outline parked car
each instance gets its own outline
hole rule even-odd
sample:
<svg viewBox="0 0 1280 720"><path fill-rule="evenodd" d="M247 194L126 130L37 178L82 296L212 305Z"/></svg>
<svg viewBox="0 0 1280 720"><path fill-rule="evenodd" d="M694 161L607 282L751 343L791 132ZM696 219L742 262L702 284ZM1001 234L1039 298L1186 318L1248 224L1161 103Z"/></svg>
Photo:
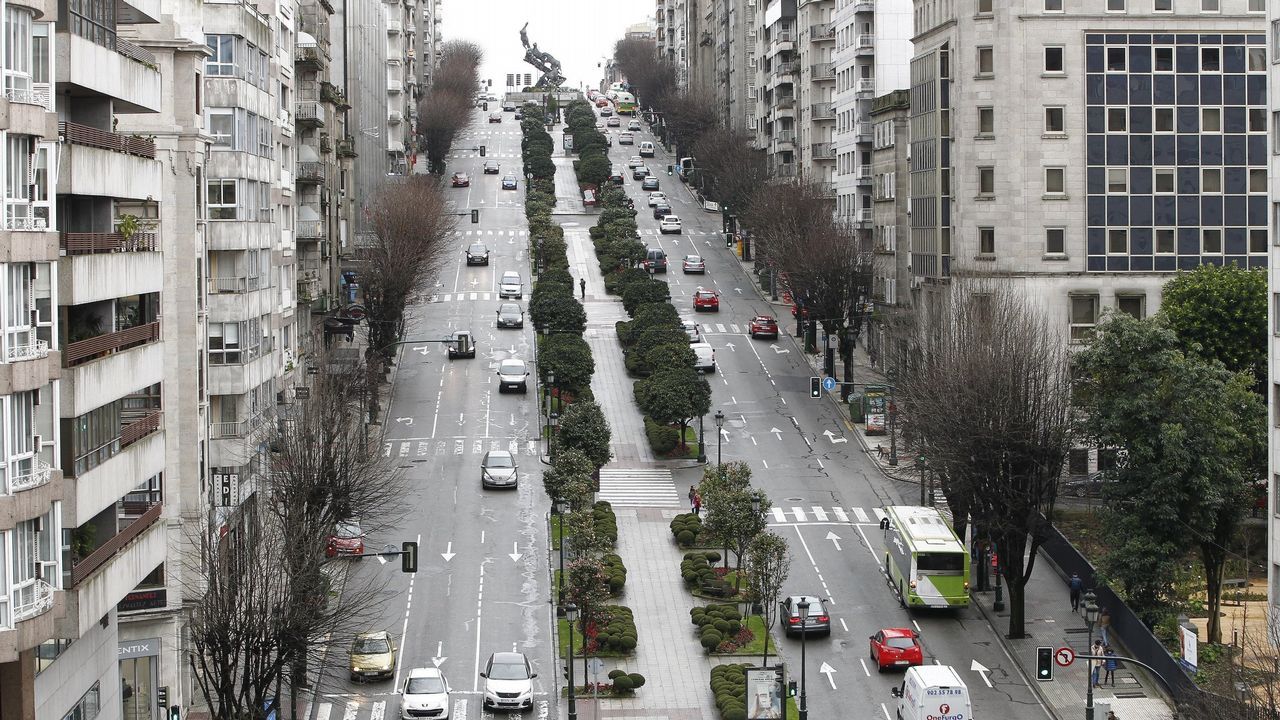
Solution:
<svg viewBox="0 0 1280 720"><path fill-rule="evenodd" d="M661 202L667 202L667 198L664 192L650 192L648 196L648 204L651 208Z"/></svg>
<svg viewBox="0 0 1280 720"><path fill-rule="evenodd" d="M518 467L514 458L509 451L490 451L484 455L481 465L481 480L483 488L516 488L518 480Z"/></svg>
<svg viewBox="0 0 1280 720"><path fill-rule="evenodd" d="M525 655L518 652L499 652L491 655L479 677L485 679L483 694L483 704L484 708L522 710L531 708L533 704L533 687L532 680L537 677Z"/></svg>
<svg viewBox="0 0 1280 720"><path fill-rule="evenodd" d="M645 191L651 191L658 190L660 186L660 181L656 176L648 175L642 181L641 189Z"/></svg>
<svg viewBox="0 0 1280 720"><path fill-rule="evenodd" d="M682 234L682 226L681 221L676 215L667 214L661 218L659 227L660 233L665 234L671 233L678 234Z"/></svg>
<svg viewBox="0 0 1280 720"><path fill-rule="evenodd" d="M483 167L483 174L499 174L500 170L500 163L496 160L486 160Z"/></svg>
<svg viewBox="0 0 1280 720"><path fill-rule="evenodd" d="M830 635L831 629L830 618L821 599L814 596L789 596L780 603L780 615L786 636L791 636L800 633ZM802 599L808 601L809 605L807 618L802 624L798 604Z"/></svg>
<svg viewBox="0 0 1280 720"><path fill-rule="evenodd" d="M394 641L388 631L379 631L362 633L356 636L349 651L349 669L351 680L360 682L381 679L389 679L393 676L396 663L396 649Z"/></svg>
<svg viewBox="0 0 1280 720"><path fill-rule="evenodd" d="M497 316L497 321L496 326L499 328L523 328L524 320L524 315L523 311L517 303L503 303L496 312Z"/></svg>
<svg viewBox="0 0 1280 720"><path fill-rule="evenodd" d="M870 658L876 662L878 671L883 673L886 668L918 666L923 664L923 650L916 632L909 628L884 628L869 637Z"/></svg>
<svg viewBox="0 0 1280 720"><path fill-rule="evenodd" d="M516 190L518 186L518 182L516 176L513 174L508 174L502 178L501 185L503 190Z"/></svg>
<svg viewBox="0 0 1280 720"><path fill-rule="evenodd" d="M440 720L448 720L451 703L449 683L438 668L421 667L412 669L408 672L401 699L401 720L415 720L419 718L434 718Z"/></svg>
<svg viewBox="0 0 1280 720"><path fill-rule="evenodd" d="M510 298L521 299L523 287L521 277L517 271L507 271L502 276L499 283L499 298Z"/></svg>
<svg viewBox="0 0 1280 720"><path fill-rule="evenodd" d="M364 552L364 542L365 534L357 522L353 521L344 521L336 524L334 531L327 539L325 553L326 557L353 556L358 560Z"/></svg>
<svg viewBox="0 0 1280 720"><path fill-rule="evenodd" d="M751 320L750 327L750 336L753 338L766 337L776 339L779 333L779 329L776 321L772 316L766 315L757 315Z"/></svg>
<svg viewBox="0 0 1280 720"><path fill-rule="evenodd" d="M452 187L469 187L470 183L469 176L465 173L454 173L451 179Z"/></svg>
<svg viewBox="0 0 1280 720"><path fill-rule="evenodd" d="M476 349L473 336L469 330L459 330L452 333L450 340L447 344L447 354L450 359L457 358L475 358L476 354Z"/></svg>
<svg viewBox="0 0 1280 720"><path fill-rule="evenodd" d="M685 274L705 274L705 262L701 256L697 255L685 255L682 261L682 269Z"/></svg>
<svg viewBox="0 0 1280 720"><path fill-rule="evenodd" d="M699 287L694 293L693 298L693 307L695 312L703 311L718 312L719 308L719 302L718 295L715 291Z"/></svg>
<svg viewBox="0 0 1280 720"><path fill-rule="evenodd" d="M1085 475L1070 475L1060 480L1058 492L1059 496L1071 496L1079 498L1094 497L1101 497L1104 478L1105 473L1099 471Z"/></svg>
<svg viewBox="0 0 1280 720"><path fill-rule="evenodd" d="M468 266L473 265L480 265L487 266L489 263L489 251L486 245L482 243L473 243L466 249L466 263Z"/></svg>

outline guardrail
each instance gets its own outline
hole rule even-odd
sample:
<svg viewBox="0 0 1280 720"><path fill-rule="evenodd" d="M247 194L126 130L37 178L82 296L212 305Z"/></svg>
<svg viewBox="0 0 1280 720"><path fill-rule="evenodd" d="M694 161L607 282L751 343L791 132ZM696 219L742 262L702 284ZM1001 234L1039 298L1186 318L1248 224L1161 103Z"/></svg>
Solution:
<svg viewBox="0 0 1280 720"><path fill-rule="evenodd" d="M150 232L136 232L127 238L121 233L62 232L60 236L60 247L68 256L92 254L140 251L153 251L157 249L157 234Z"/></svg>
<svg viewBox="0 0 1280 720"><path fill-rule="evenodd" d="M120 448L126 447L159 429L163 411L158 410L129 424L122 429L120 437Z"/></svg>

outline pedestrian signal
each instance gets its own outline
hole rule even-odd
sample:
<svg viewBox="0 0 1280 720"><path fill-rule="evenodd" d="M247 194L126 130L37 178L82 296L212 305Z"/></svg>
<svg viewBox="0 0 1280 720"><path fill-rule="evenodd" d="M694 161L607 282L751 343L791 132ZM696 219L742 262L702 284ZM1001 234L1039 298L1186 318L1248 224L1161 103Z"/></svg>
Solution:
<svg viewBox="0 0 1280 720"><path fill-rule="evenodd" d="M1051 681L1053 678L1053 667L1054 663L1053 654L1053 648L1049 647L1037 647L1037 681Z"/></svg>
<svg viewBox="0 0 1280 720"><path fill-rule="evenodd" d="M821 381L822 383L821 377L810 377L810 398L820 398L822 394Z"/></svg>
<svg viewBox="0 0 1280 720"><path fill-rule="evenodd" d="M418 543L414 541L407 541L402 543L402 551L401 555L402 567L402 572L411 574L417 572L418 568Z"/></svg>
<svg viewBox="0 0 1280 720"><path fill-rule="evenodd" d="M486 146L484 145L480 145L479 148L479 153L481 157L485 157L486 155Z"/></svg>
<svg viewBox="0 0 1280 720"><path fill-rule="evenodd" d="M471 209L471 222L474 224L478 224L480 220L479 219L480 211L477 209Z"/></svg>

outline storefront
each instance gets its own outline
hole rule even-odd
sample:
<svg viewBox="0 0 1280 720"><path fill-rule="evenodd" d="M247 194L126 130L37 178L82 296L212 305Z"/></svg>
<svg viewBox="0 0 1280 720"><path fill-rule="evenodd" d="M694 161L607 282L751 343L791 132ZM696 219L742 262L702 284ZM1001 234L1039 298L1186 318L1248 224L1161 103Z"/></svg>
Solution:
<svg viewBox="0 0 1280 720"><path fill-rule="evenodd" d="M157 681L161 639L156 637L120 642L118 649L118 657L121 685L122 719L127 720L160 720L157 698Z"/></svg>

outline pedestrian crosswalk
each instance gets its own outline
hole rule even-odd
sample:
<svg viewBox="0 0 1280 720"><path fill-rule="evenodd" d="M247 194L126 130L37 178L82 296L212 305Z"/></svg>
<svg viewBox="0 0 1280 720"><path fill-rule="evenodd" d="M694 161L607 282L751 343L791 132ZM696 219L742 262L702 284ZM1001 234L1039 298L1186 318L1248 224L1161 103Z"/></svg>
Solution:
<svg viewBox="0 0 1280 720"><path fill-rule="evenodd" d="M822 523L855 524L871 524L876 525L887 516L881 508L871 508L853 507L795 506L781 507L775 506L770 508L767 518L773 524Z"/></svg>
<svg viewBox="0 0 1280 720"><path fill-rule="evenodd" d="M674 484L671 471L666 469L635 469L608 468L600 470L600 490L597 498L619 507L681 507L682 502Z"/></svg>
<svg viewBox="0 0 1280 720"><path fill-rule="evenodd" d="M438 293L430 296L430 302L434 303L449 302L453 301L460 302L500 300L498 293L492 292L461 292L459 293ZM511 299L510 296L506 299Z"/></svg>
<svg viewBox="0 0 1280 720"><path fill-rule="evenodd" d="M530 440L519 438L500 438L478 439L462 437L434 438L395 440L386 441L383 445L383 457L410 458L471 455L480 455L492 451L506 451L517 456L539 457L541 453L540 444L537 440Z"/></svg>
<svg viewBox="0 0 1280 720"><path fill-rule="evenodd" d="M362 696L322 695L312 707L301 708L300 717L307 717L316 720L390 720L401 717L400 700L398 693L388 692L373 696ZM453 690L451 694L449 717L453 720L492 720L495 716L493 712L484 708L478 692ZM512 713L511 717L531 716L546 717L549 704L546 692L534 692L534 707L519 714Z"/></svg>
<svg viewBox="0 0 1280 720"><path fill-rule="evenodd" d="M473 239L486 239L505 238L524 237L528 235L528 230L469 230L463 230L459 229L454 232L455 236L462 236L469 237Z"/></svg>

